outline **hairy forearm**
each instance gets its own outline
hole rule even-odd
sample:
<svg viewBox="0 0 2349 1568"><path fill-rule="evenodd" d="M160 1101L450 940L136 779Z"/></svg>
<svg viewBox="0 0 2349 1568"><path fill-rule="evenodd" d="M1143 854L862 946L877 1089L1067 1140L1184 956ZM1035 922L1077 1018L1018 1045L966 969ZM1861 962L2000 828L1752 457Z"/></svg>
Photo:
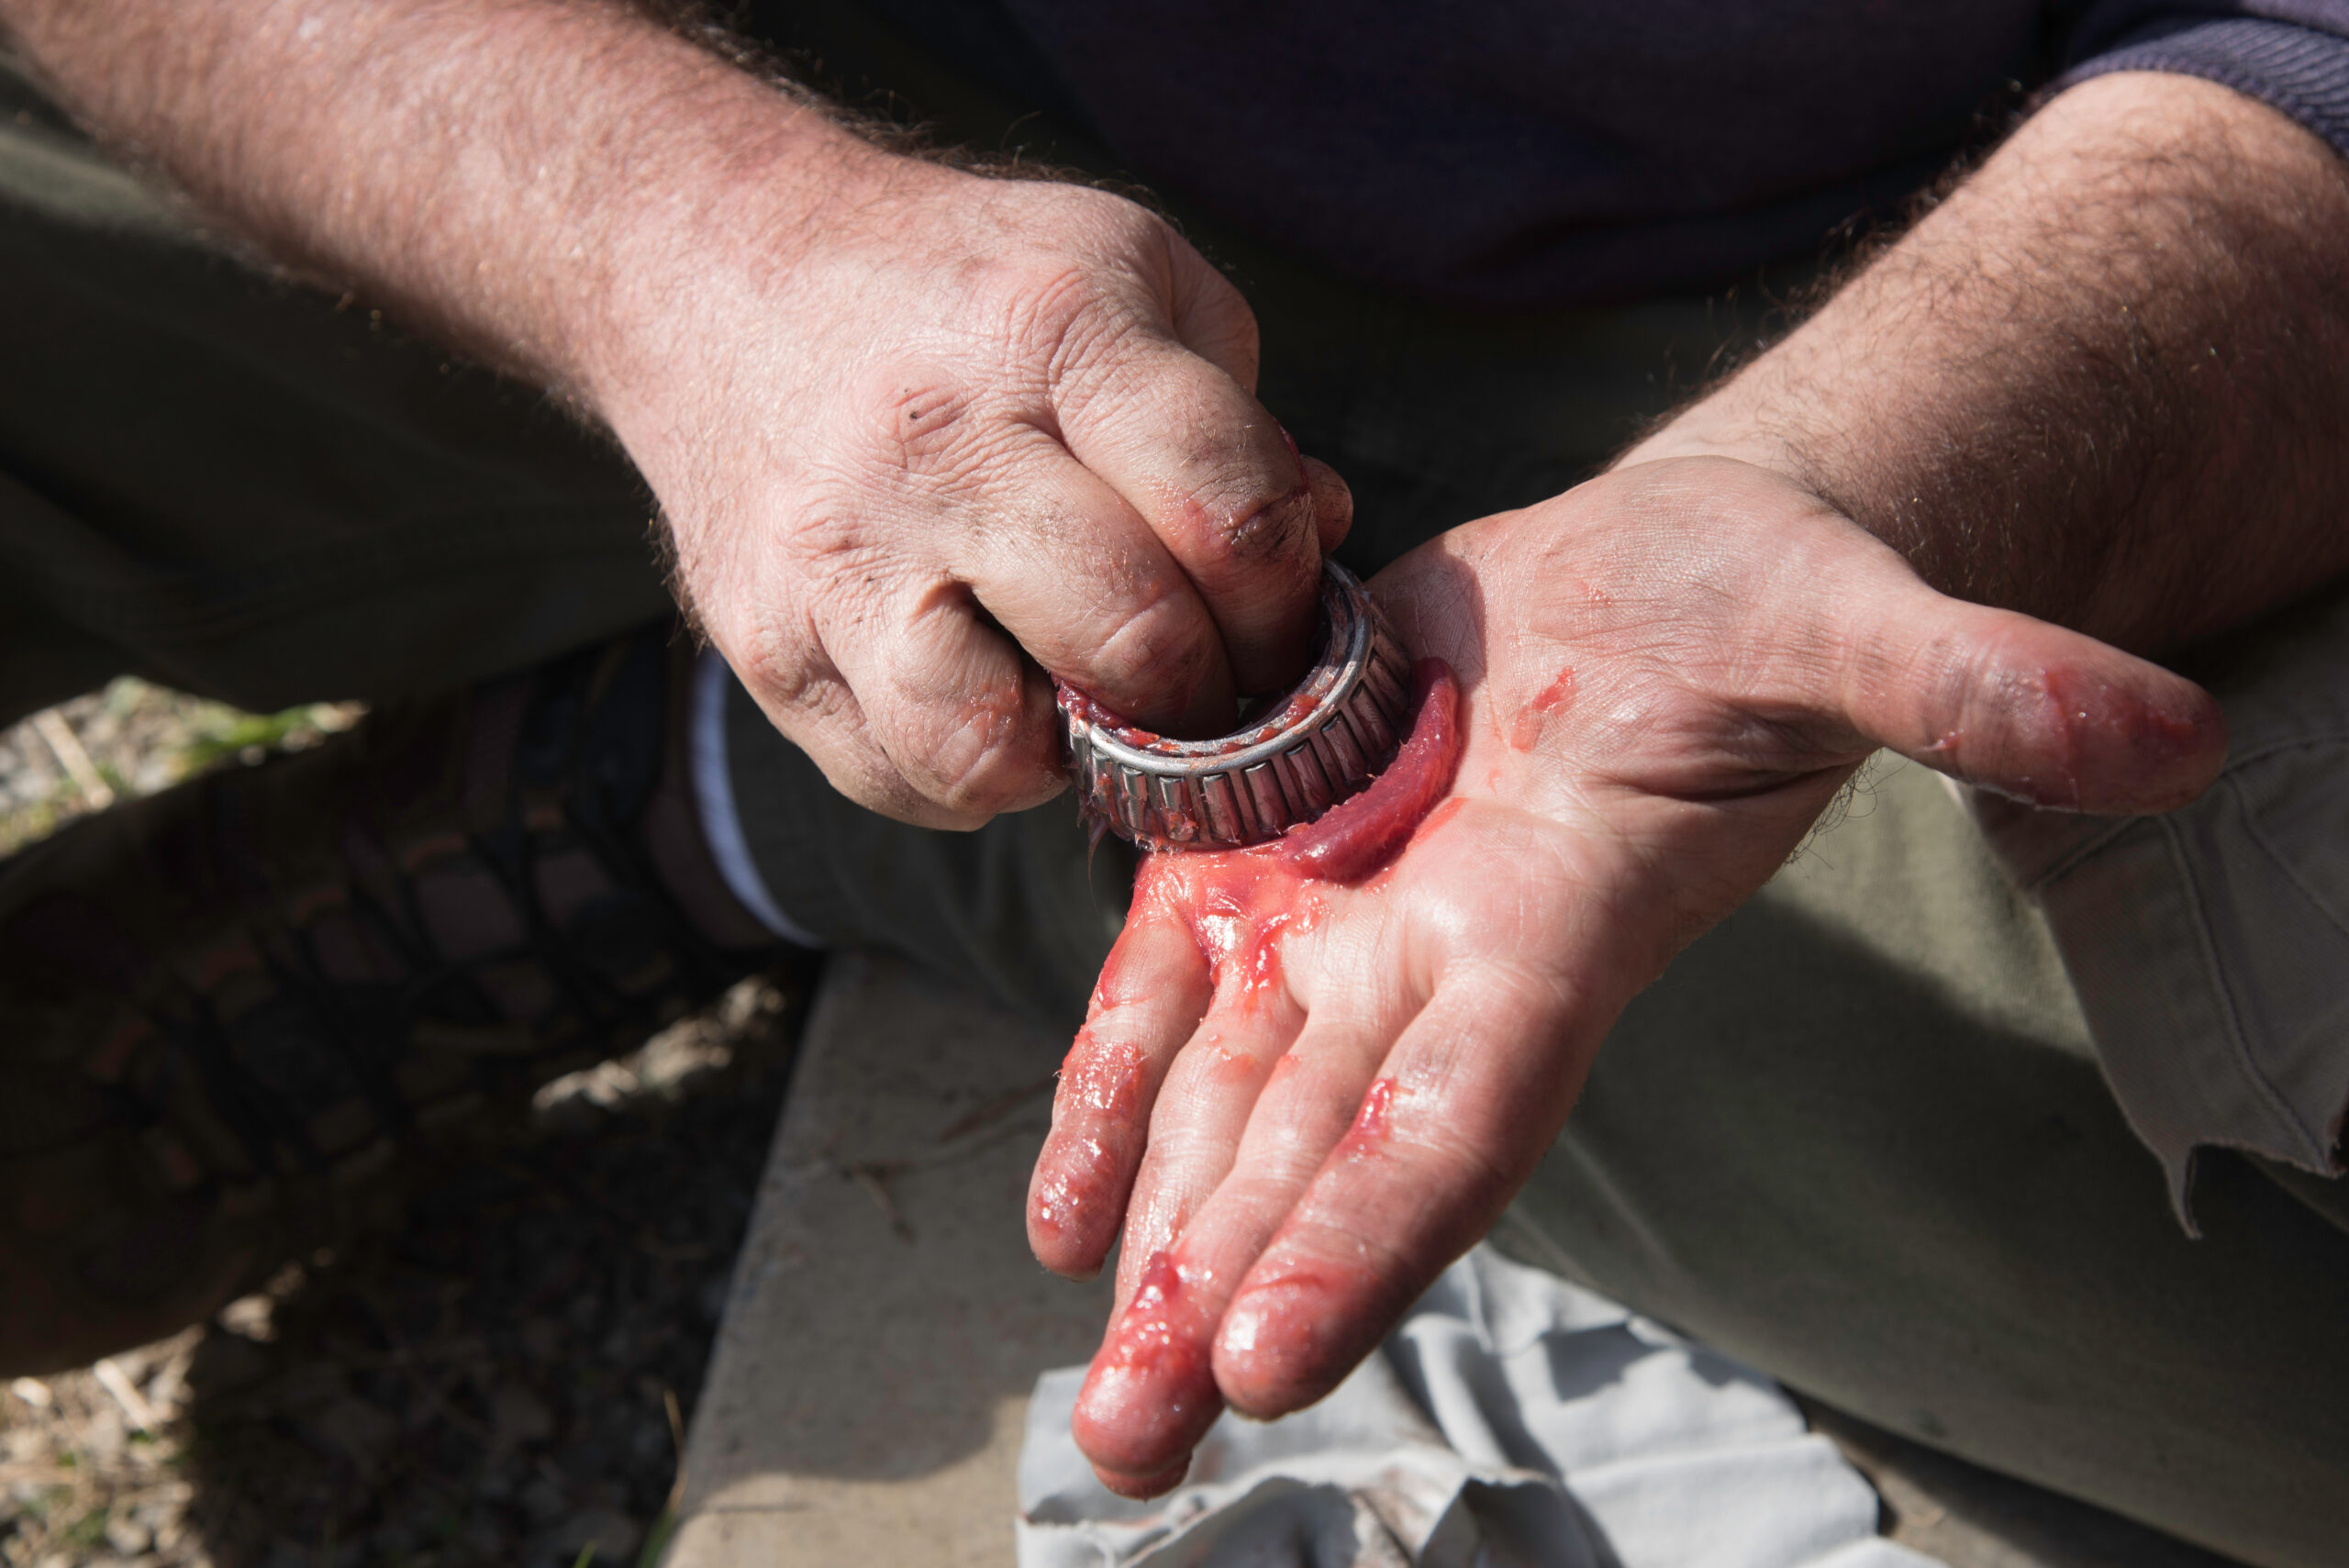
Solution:
<svg viewBox="0 0 2349 1568"><path fill-rule="evenodd" d="M216 222L292 268L393 307L409 320L596 407L660 350L635 329L699 278L707 256L763 254L788 266L795 214L815 210L846 162L874 156L819 111L728 64L623 5L575 0L0 0L0 13L16 44L74 112L106 139L177 183Z"/></svg>
<svg viewBox="0 0 2349 1568"><path fill-rule="evenodd" d="M2157 650L2226 628L2349 569L2349 166L2314 137L2267 107L2197 79L2127 74L2099 79L2055 98L1949 197L1785 341L1627 456L1626 462L1704 450L1741 457L1788 473L1900 550L1936 588L2065 623L2126 647Z"/></svg>

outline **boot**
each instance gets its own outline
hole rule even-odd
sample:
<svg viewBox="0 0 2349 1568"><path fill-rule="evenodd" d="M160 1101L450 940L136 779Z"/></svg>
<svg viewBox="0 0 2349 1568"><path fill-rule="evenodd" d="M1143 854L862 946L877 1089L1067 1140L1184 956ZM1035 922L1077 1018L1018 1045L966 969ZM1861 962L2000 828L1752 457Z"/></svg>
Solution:
<svg viewBox="0 0 2349 1568"><path fill-rule="evenodd" d="M72 1365L175 1329L251 1287L282 1258L321 1245L380 1195L404 1151L473 1123L559 1074L626 1051L780 954L780 944L726 892L697 821L685 734L693 653L675 626L662 623L504 681L388 706L315 750L206 776L86 819L0 863L0 1375Z"/></svg>

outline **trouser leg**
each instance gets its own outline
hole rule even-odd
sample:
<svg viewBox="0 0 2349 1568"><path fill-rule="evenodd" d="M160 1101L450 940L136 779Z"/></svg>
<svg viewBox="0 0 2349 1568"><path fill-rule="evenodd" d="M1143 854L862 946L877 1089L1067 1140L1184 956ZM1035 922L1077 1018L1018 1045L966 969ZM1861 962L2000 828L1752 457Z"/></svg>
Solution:
<svg viewBox="0 0 2349 1568"><path fill-rule="evenodd" d="M1972 823L1934 774L1903 764L1856 798L1852 814L1636 1000L1611 1035L1565 1133L1519 1204L1512 1233L1546 1262L1877 1424L2260 1562L2335 1562L2349 1529L2349 1236L2242 1161L2210 1159L2195 1196L2203 1239L2189 1240L2172 1213L2161 1166L2128 1129L2099 1071L2078 1008L2042 920L2000 877Z"/></svg>
<svg viewBox="0 0 2349 1568"><path fill-rule="evenodd" d="M487 377L329 297L272 279L201 238L4 75L0 83L0 721L131 673L260 710L310 698L453 695L389 707L312 753L222 774L80 824L0 865L0 1363L12 1371L69 1363L173 1329L379 1199L394 1155L552 1068L521 1036L552 1040L564 1010L595 1023L577 1055L619 1049L740 969L704 963L664 1006L632 1000L641 976L686 974L600 919L628 906L690 949L634 847L652 836L649 806L618 826L575 817L564 781L532 780L529 819L507 815L498 766L518 779L517 721L464 734L416 717L481 711L465 684L596 643L670 610L645 527L651 506L626 462L529 389ZM432 802L433 822L385 851L369 826L384 800ZM661 735L630 719L624 753L662 777ZM617 713L605 684L562 712ZM590 866L553 836L599 833ZM505 961L542 962L540 995ZM385 872L423 895L356 885ZM635 786L625 769L596 775L608 795Z"/></svg>
<svg viewBox="0 0 2349 1568"><path fill-rule="evenodd" d="M974 832L950 832L910 827L866 810L830 789L811 760L780 736L739 686L732 686L727 714L729 769L746 844L775 904L788 918L829 945L889 947L1013 1006L1072 1029L1082 1020L1092 984L1123 920L1134 862L1129 847L1113 838L1093 846L1067 795L1029 811L997 817Z"/></svg>
<svg viewBox="0 0 2349 1568"><path fill-rule="evenodd" d="M317 698L376 697L438 689L527 665L662 613L668 606L645 528L651 507L627 462L529 389L495 378L388 328L364 308L268 277L195 234L171 208L104 160L15 79L0 75L0 723L128 672L260 710Z"/></svg>

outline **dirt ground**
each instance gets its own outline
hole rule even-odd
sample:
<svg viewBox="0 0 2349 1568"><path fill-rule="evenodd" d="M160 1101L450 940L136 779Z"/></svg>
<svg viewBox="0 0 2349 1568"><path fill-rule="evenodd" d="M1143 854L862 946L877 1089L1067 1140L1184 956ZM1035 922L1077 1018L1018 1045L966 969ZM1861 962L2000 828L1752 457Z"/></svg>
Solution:
<svg viewBox="0 0 2349 1568"><path fill-rule="evenodd" d="M551 1084L507 1134L447 1152L408 1177L392 1223L294 1265L206 1324L64 1375L18 1380L0 1396L0 1563L36 1568L120 1563L159 1568L651 1562L728 1279L777 1115L809 973L746 981L707 1014L677 1025L627 1059ZM131 681L0 732L0 852L39 837L106 798L162 788L195 769L254 760L269 747L311 745L360 717L352 706L251 717Z"/></svg>

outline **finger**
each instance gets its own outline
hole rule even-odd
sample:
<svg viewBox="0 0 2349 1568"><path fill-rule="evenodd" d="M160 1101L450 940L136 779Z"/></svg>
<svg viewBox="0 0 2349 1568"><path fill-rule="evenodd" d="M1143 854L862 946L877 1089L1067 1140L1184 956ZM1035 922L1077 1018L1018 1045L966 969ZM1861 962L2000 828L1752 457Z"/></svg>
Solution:
<svg viewBox="0 0 2349 1568"><path fill-rule="evenodd" d="M1317 459L1308 456L1302 459L1306 477L1314 493L1314 518L1320 553L1325 556L1334 551L1349 533L1353 516L1353 502L1350 488L1334 468Z"/></svg>
<svg viewBox="0 0 2349 1568"><path fill-rule="evenodd" d="M1219 628L1241 691L1264 694L1292 684L1312 658L1320 558L1317 490L1285 432L1246 390L1221 368L1168 339L1132 331L1071 363L1054 391L1061 437L1075 458L1108 483L1147 522L1196 586Z"/></svg>
<svg viewBox="0 0 2349 1568"><path fill-rule="evenodd" d="M1261 364L1261 337L1253 313L1237 288L1185 239L1166 229L1169 312L1176 340L1229 374L1237 384L1253 395Z"/></svg>
<svg viewBox="0 0 2349 1568"><path fill-rule="evenodd" d="M1255 395L1261 354L1256 321L1240 293L1188 244L1170 234L1173 267L1173 318L1176 340L1227 373L1245 392ZM1321 554L1332 552L1342 541L1353 519L1353 497L1342 478L1329 464L1308 456L1302 460L1307 479L1314 493L1314 517ZM1294 439L1287 439L1291 452L1297 450Z"/></svg>
<svg viewBox="0 0 2349 1568"><path fill-rule="evenodd" d="M2146 813L2170 810L2196 797L2216 778L2226 751L2224 717L2210 695L2179 675L2084 636L2019 614L1966 603L1932 592L1899 564L1864 597L1873 611L1843 639L1844 655L1833 673L1837 703L1861 735L1953 776L2043 806L2101 813Z"/></svg>
<svg viewBox="0 0 2349 1568"><path fill-rule="evenodd" d="M1568 1031L1568 997L1554 983L1489 962L1453 973L1400 1037L1376 1074L1382 1090L1328 1158L1237 1287L1216 1331L1212 1362L1217 1386L1234 1409L1265 1419L1300 1408L1327 1394L1380 1340L1436 1276L1488 1229L1563 1124L1598 1041Z"/></svg>
<svg viewBox="0 0 2349 1568"><path fill-rule="evenodd" d="M952 498L954 525L943 531L941 549L947 573L969 584L981 605L1043 668L1080 687L1122 717L1165 733L1214 735L1231 728L1236 693L1219 628L1184 568L1140 515L1110 485L1081 465L1049 433L1022 426L989 460L975 487Z"/></svg>
<svg viewBox="0 0 2349 1568"><path fill-rule="evenodd" d="M1174 252L1173 317L1177 340L1227 373L1245 392L1255 394L1260 362L1260 344L1255 319L1240 293L1191 247L1176 237L1169 237ZM1314 519L1320 552L1326 556L1342 543L1353 519L1353 497L1343 479L1327 463L1307 456L1302 461L1308 483L1314 492ZM1287 441L1293 453L1297 449L1293 438Z"/></svg>
<svg viewBox="0 0 2349 1568"><path fill-rule="evenodd" d="M741 646L721 651L770 723L813 761L834 789L874 812L918 826L951 828L971 826L967 817L930 799L904 776L874 738L854 693L812 636L789 662L762 657L755 648Z"/></svg>
<svg viewBox="0 0 2349 1568"><path fill-rule="evenodd" d="M1249 1110L1244 1129L1219 1129L1230 1143L1216 1164L1215 1184L1171 1229L1136 1244L1130 1228L1128 1257L1138 1257L1133 1292L1113 1321L1075 1406L1072 1431L1087 1459L1107 1474L1130 1478L1174 1473L1221 1408L1212 1365L1212 1339L1234 1289L1353 1122L1376 1123L1384 1114L1383 1097L1363 1102L1388 1032L1358 1017L1336 1022L1317 1015L1290 1051L1279 1055Z"/></svg>
<svg viewBox="0 0 2349 1568"><path fill-rule="evenodd" d="M1023 660L1012 640L983 621L969 588L949 578L908 572L893 580L875 580L852 599L833 595L818 602L815 618L824 649L856 700L866 737L907 785L932 807L926 818L936 825L969 828L997 813L1037 805L1063 788L1054 699L1048 676Z"/></svg>
<svg viewBox="0 0 2349 1568"><path fill-rule="evenodd" d="M1211 987L1207 962L1185 922L1144 897L1113 948L1083 1028L1064 1062L1055 1097L1052 1124L1031 1176L1028 1205L1028 1233L1033 1253L1045 1267L1063 1275L1086 1279L1097 1273L1119 1231L1138 1166L1147 1147L1151 1116L1167 1069L1208 1007Z"/></svg>
<svg viewBox="0 0 2349 1568"><path fill-rule="evenodd" d="M1149 1146L1134 1182L1123 1233L1118 1300L1120 1307L1138 1286L1140 1273L1150 1256L1173 1245L1195 1213L1230 1173L1258 1097L1303 1024L1302 1014L1284 993L1268 995L1244 991L1211 1008L1169 1069L1151 1118Z"/></svg>

